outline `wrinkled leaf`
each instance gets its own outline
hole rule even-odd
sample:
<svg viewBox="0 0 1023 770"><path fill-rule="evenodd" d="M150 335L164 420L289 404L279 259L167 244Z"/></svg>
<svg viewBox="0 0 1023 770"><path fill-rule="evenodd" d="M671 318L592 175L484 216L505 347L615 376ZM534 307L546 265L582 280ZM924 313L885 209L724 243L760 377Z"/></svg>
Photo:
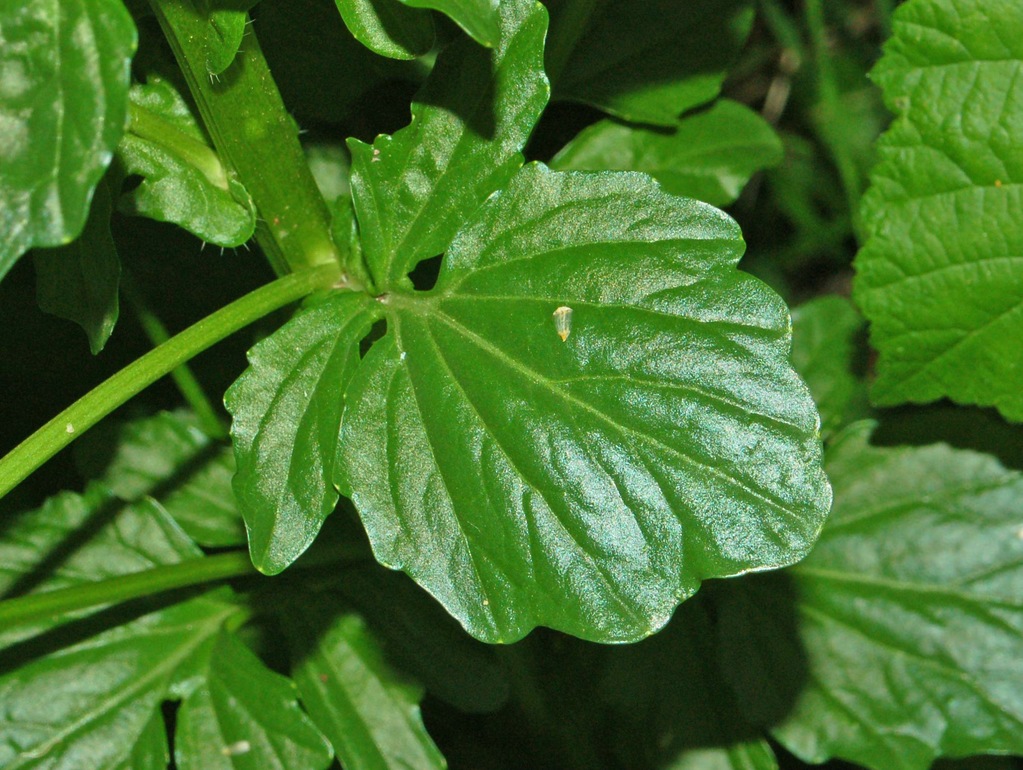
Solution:
<svg viewBox="0 0 1023 770"><path fill-rule="evenodd" d="M708 205L667 195L646 175L557 173L532 164L480 209L449 249L436 287L428 293L393 292L383 301L389 332L369 350L347 391L337 481L359 510L379 562L406 571L440 601L474 636L487 641L512 641L539 623L602 642L638 639L662 627L678 603L696 591L702 579L790 565L810 549L830 504L830 491L820 466L818 417L805 387L788 365L789 320L784 304L764 284L734 269L744 247L736 223ZM552 314L561 306L574 310L567 338L558 335Z"/></svg>
<svg viewBox="0 0 1023 770"><path fill-rule="evenodd" d="M809 387L822 419L822 435L826 438L844 426L869 414L864 377L866 363L865 323L847 299L835 296L823 296L808 302L792 310L793 342L791 358L793 365Z"/></svg>
<svg viewBox="0 0 1023 770"><path fill-rule="evenodd" d="M729 656L726 664L746 705L755 710L792 686L793 668L805 668L804 683L772 728L776 738L804 760L816 763L838 756L878 770L925 770L938 755L967 756L981 752L1023 752L1023 694L1018 683L1023 651L1023 474L1007 470L990 456L940 445L883 449L868 446L872 423L858 423L842 433L828 453L827 469L835 487L835 507L817 546L805 561L788 572L793 589L781 590L777 579L748 582L749 595L724 613L723 647ZM792 600L799 617L798 634L776 633L773 618L790 610Z"/></svg>
<svg viewBox="0 0 1023 770"><path fill-rule="evenodd" d="M91 351L94 355L100 353L113 330L119 313L118 292L120 276L120 262L110 230L111 203L109 190L104 180L96 188L90 212L81 235L68 245L52 249L38 249L33 254L37 285L37 302L42 310L79 324L87 335Z"/></svg>
<svg viewBox="0 0 1023 770"><path fill-rule="evenodd" d="M760 116L741 104L722 99L708 110L683 118L670 130L659 130L608 120L601 121L585 129L558 153L550 165L557 170L629 170L650 173L670 193L689 196L716 205L724 205L734 201L755 171L777 164L782 158L781 142L773 130Z"/></svg>
<svg viewBox="0 0 1023 770"><path fill-rule="evenodd" d="M233 484L248 529L250 554L256 567L267 574L276 574L288 566L308 547L339 500L333 480L345 388L359 360L359 343L369 331L377 303L362 293L334 293L298 315L249 351L249 367L225 394L225 404L233 416L231 429L238 471Z"/></svg>
<svg viewBox="0 0 1023 770"><path fill-rule="evenodd" d="M415 8L427 8L441 11L454 21L477 42L483 46L492 47L498 46L501 40L501 26L502 0L399 0L406 5Z"/></svg>
<svg viewBox="0 0 1023 770"><path fill-rule="evenodd" d="M229 770L240 767L264 770L320 770L331 763L332 752L325 738L310 721L299 705L295 685L289 680L271 671L235 636L222 631L212 649L205 681L184 699L178 712L175 736L175 761L179 770Z"/></svg>
<svg viewBox="0 0 1023 770"><path fill-rule="evenodd" d="M377 54L396 59L413 59L428 52L433 45L434 35L432 18L428 11L411 8L397 0L336 0L337 7L349 30L362 43Z"/></svg>
<svg viewBox="0 0 1023 770"><path fill-rule="evenodd" d="M101 426L76 444L76 460L86 477L100 479L123 499L131 501L147 495L155 496L188 535L201 545L212 547L239 545L246 543L245 530L232 487L235 464L231 449L212 440L201 430L193 414L183 411L164 412L114 428Z"/></svg>
<svg viewBox="0 0 1023 770"><path fill-rule="evenodd" d="M421 687L401 678L388 664L377 641L360 616L323 597L310 596L287 612L283 627L293 648L294 661L292 674L306 708L315 723L329 738L340 761L347 770L384 770L446 768L446 763L422 724L418 705L423 695Z"/></svg>
<svg viewBox="0 0 1023 770"><path fill-rule="evenodd" d="M501 4L502 39L496 49L488 50L465 38L454 43L439 56L434 71L413 107L413 123L391 136L380 135L372 146L353 139L348 141L353 156L351 184L367 265L380 290L407 284L406 274L420 261L443 252L459 227L488 195L505 184L523 162L520 151L546 103L548 88L542 61L546 16L542 6L530 0L509 0Z"/></svg>
<svg viewBox="0 0 1023 770"><path fill-rule="evenodd" d="M24 251L33 246L52 247L68 243L81 232L88 214L93 190L109 164L113 150L124 129L131 58L136 46L136 31L131 18L121 2L114 0L30 0L4 3L0 10L0 161L3 167L3 183L0 187L0 279Z"/></svg>
<svg viewBox="0 0 1023 770"><path fill-rule="evenodd" d="M1018 383L1023 361L1023 227L1019 217L1023 159L1018 147L1023 146L1023 18L1013 2L978 3L974 0L914 0L903 5L894 19L894 34L873 74L897 118L877 146L879 162L871 177L872 187L863 200L862 215L869 239L856 259L855 299L871 323L871 339L880 354L877 379L871 393L875 403L927 402L946 397L964 403L996 406L1009 420L1023 420L1023 392Z"/></svg>
<svg viewBox="0 0 1023 770"><path fill-rule="evenodd" d="M206 241L225 247L239 246L253 236L256 220L255 211L250 198L239 182L229 177L219 158L212 149L190 108L170 82L152 74L145 85L134 85L131 90L131 122L117 149L125 174L143 177L139 185L122 196L119 207L122 212L177 224Z"/></svg>
<svg viewBox="0 0 1023 770"><path fill-rule="evenodd" d="M546 58L555 99L578 101L590 104L618 117L637 122L674 127L680 113L713 99L718 93L728 69L748 35L754 13L750 0L650 0L640 3L592 2L588 0L547 0L552 20Z"/></svg>

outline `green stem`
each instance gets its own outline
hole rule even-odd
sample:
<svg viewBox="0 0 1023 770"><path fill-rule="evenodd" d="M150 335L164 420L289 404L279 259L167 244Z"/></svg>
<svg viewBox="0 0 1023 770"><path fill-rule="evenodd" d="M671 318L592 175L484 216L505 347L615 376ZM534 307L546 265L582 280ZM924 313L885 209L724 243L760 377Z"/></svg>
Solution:
<svg viewBox="0 0 1023 770"><path fill-rule="evenodd" d="M43 463L101 419L149 385L212 345L252 322L319 289L326 288L339 277L337 265L330 264L285 276L242 297L183 331L135 361L99 385L44 425L0 460L0 499Z"/></svg>
<svg viewBox="0 0 1023 770"><path fill-rule="evenodd" d="M55 619L66 613L123 602L170 590L232 578L259 574L246 551L238 550L164 566L63 589L26 595L0 602L0 627Z"/></svg>
<svg viewBox="0 0 1023 770"><path fill-rule="evenodd" d="M223 439L229 435L226 426L187 363L183 363L169 373L181 394L195 413L201 428L210 438ZM171 337L166 328L157 316L150 310L133 278L122 265L121 289L125 297L135 313L144 332L155 347L168 341Z"/></svg>
<svg viewBox="0 0 1023 770"><path fill-rule="evenodd" d="M201 171L210 183L226 191L230 190L227 173L217 154L205 143L185 133L169 122L158 115L131 102L129 106L129 123L127 131L134 135L168 149L191 166Z"/></svg>
<svg viewBox="0 0 1023 770"><path fill-rule="evenodd" d="M330 235L330 215L305 159L294 122L285 107L253 31L249 28L230 67L215 78L206 69L207 41L212 32L210 22L191 0L151 0L151 5L183 73L220 158L250 193L260 217L255 238L278 274L324 264L341 264Z"/></svg>
<svg viewBox="0 0 1023 770"><path fill-rule="evenodd" d="M828 45L822 0L805 0L805 10L817 71L819 99L823 108L823 116L818 125L820 136L830 151L839 174L851 218L855 224L857 220L860 194L859 179L855 163L844 140L835 136L829 125L837 126L842 117L842 110L840 93Z"/></svg>

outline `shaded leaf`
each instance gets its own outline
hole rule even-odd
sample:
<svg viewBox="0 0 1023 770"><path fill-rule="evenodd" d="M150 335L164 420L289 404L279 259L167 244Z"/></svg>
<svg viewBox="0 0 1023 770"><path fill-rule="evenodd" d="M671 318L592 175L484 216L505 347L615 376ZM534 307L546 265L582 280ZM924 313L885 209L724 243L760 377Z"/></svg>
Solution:
<svg viewBox="0 0 1023 770"><path fill-rule="evenodd" d="M81 235L68 245L52 249L38 249L33 254L37 285L37 302L42 310L79 324L87 334L91 352L95 355L103 349L113 330L119 314L118 291L120 276L120 262L110 230L111 200L107 183L102 180L96 188L90 212Z"/></svg>
<svg viewBox="0 0 1023 770"><path fill-rule="evenodd" d="M822 435L826 438L844 426L869 414L864 377L866 359L865 323L848 300L837 296L823 296L805 303L792 311L793 341L791 358L793 365L809 387L822 419Z"/></svg>
<svg viewBox="0 0 1023 770"><path fill-rule="evenodd" d="M804 562L788 571L794 584L799 622L798 636L773 633L773 621L785 599L775 580L745 582L750 595L724 613L723 647L729 658L726 665L749 708L770 701L790 677L790 660L805 657L809 675L801 692L771 732L781 743L806 761L817 763L838 756L878 770L924 770L938 756L965 756L986 752L1023 752L1023 695L1019 685L1019 662L1023 654L1023 474L1005 469L991 456L939 446L878 449L868 445L873 424L859 423L842 432L828 452L827 470L835 485L835 508L814 551Z"/></svg>
<svg viewBox="0 0 1023 770"><path fill-rule="evenodd" d="M399 59L412 59L429 51L433 44L434 38L433 22L429 12L412 8L396 0L336 0L337 7L348 28L357 39L371 50L383 56Z"/></svg>
<svg viewBox="0 0 1023 770"><path fill-rule="evenodd" d="M23 253L32 246L53 247L68 243L81 232L88 214L93 191L109 164L113 150L124 129L131 58L137 42L133 21L121 2L106 0L29 0L4 4L0 9L0 159L3 165L3 184L0 188L0 279Z"/></svg>
<svg viewBox="0 0 1023 770"><path fill-rule="evenodd" d="M305 706L313 720L329 738L340 761L347 770L384 770L404 768L446 768L446 762L423 727L418 705L423 695L421 687L402 679L385 661L378 643L360 616L321 596L309 596L290 608L282 625L292 646L294 659L292 673Z"/></svg>
<svg viewBox="0 0 1023 770"><path fill-rule="evenodd" d="M189 536L201 545L212 547L239 545L246 543L245 530L232 487L235 464L231 448L217 443L203 433L194 414L182 410L173 412L164 412L114 428L101 426L76 444L76 460L86 477L100 479L123 499L131 501L147 495L155 496Z"/></svg>
<svg viewBox="0 0 1023 770"><path fill-rule="evenodd" d="M231 65L241 45L248 20L247 11L259 0L196 0L197 7L207 16L208 22L205 39L207 73L211 76L220 75Z"/></svg>
<svg viewBox="0 0 1023 770"><path fill-rule="evenodd" d="M442 12L454 21L477 42L483 46L492 47L498 46L502 38L501 27L502 0L399 0L409 7L434 9Z"/></svg>
<svg viewBox="0 0 1023 770"><path fill-rule="evenodd" d="M585 129L560 151L550 164L555 170L629 170L650 173L670 193L692 197L716 205L724 205L734 201L750 178L758 170L777 164L782 158L781 142L771 127L756 113L736 102L721 100L708 110L682 118L669 132L607 120L601 121Z"/></svg>
<svg viewBox="0 0 1023 770"><path fill-rule="evenodd" d="M391 136L379 135L372 146L353 139L348 142L353 155L351 184L367 265L379 289L409 284L406 275L419 261L444 252L458 228L490 193L503 186L522 164L521 149L547 101L548 89L542 61L546 14L541 6L531 0L511 0L501 4L502 40L494 50L483 49L471 40L461 39L442 52L428 82L413 105L413 123Z"/></svg>
<svg viewBox="0 0 1023 770"><path fill-rule="evenodd" d="M238 471L233 484L248 529L250 553L257 569L273 575L287 567L308 547L339 500L333 479L343 405L342 393L359 360L359 342L366 336L375 317L377 303L362 293L336 292L299 314L249 351L249 367L225 394L225 404L233 416L231 429Z"/></svg>
<svg viewBox="0 0 1023 770"><path fill-rule="evenodd" d="M117 149L125 174L142 176L141 184L122 196L119 207L122 212L177 224L206 241L225 247L234 247L246 242L254 234L256 215L250 197L239 182L229 177L219 158L210 146L198 122L185 101L171 83L152 74L145 85L133 85L131 92L131 122Z"/></svg>
<svg viewBox="0 0 1023 770"><path fill-rule="evenodd" d="M748 35L754 13L750 0L650 0L640 3L594 3L589 0L547 0L551 21L546 60L556 99L585 102L628 121L674 126L680 114L717 96L728 69Z"/></svg>
<svg viewBox="0 0 1023 770"><path fill-rule="evenodd" d="M255 770L321 770L330 764L333 754L325 738L310 721L298 704L296 687L291 681L271 671L232 634L221 631L212 649L205 681L184 699L178 712L175 739L175 761L179 770L231 770L235 768L251 768Z"/></svg>
<svg viewBox="0 0 1023 770"><path fill-rule="evenodd" d="M876 404L919 403L946 397L962 403L996 406L1009 420L1023 420L1023 391L1018 387L1023 351L1017 341L1023 336L1023 231L1018 214L1023 173L1023 83L1018 75L1023 62L1023 20L1013 2L979 3L974 0L914 0L900 7L894 19L894 33L873 73L897 119L876 146L879 158L861 212L868 238L856 261L855 299L871 323L871 339L880 354L877 379L870 393Z"/></svg>
<svg viewBox="0 0 1023 770"><path fill-rule="evenodd" d="M389 331L365 356L347 392L336 481L358 508L379 562L406 571L440 601L474 636L487 641L513 641L539 623L602 642L633 640L655 632L704 578L767 569L795 562L810 549L830 504L830 491L820 466L818 418L805 387L788 365L789 321L785 306L764 284L734 269L743 247L737 225L715 208L664 194L648 176L623 173L556 173L532 164L482 207L455 239L432 292L392 292L383 300ZM561 341L551 315L561 305L575 310L570 336Z"/></svg>

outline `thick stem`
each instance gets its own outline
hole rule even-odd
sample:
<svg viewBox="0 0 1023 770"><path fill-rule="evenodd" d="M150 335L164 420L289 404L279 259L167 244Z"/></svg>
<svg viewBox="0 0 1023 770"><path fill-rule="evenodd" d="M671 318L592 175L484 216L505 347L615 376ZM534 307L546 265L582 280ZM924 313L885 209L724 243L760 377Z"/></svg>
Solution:
<svg viewBox="0 0 1023 770"><path fill-rule="evenodd" d="M180 66L219 156L251 195L260 218L255 237L278 274L324 264L340 265L339 255L331 239L329 213L308 166L294 124L283 103L254 33L249 29L232 64L220 75L213 77L206 70L206 40L211 31L209 21L190 0L151 0L151 5Z"/></svg>
<svg viewBox="0 0 1023 770"><path fill-rule="evenodd" d="M43 463L101 419L149 385L212 345L252 322L317 290L326 288L338 279L337 265L329 264L285 276L244 296L188 328L135 361L102 383L44 425L0 460L0 499Z"/></svg>

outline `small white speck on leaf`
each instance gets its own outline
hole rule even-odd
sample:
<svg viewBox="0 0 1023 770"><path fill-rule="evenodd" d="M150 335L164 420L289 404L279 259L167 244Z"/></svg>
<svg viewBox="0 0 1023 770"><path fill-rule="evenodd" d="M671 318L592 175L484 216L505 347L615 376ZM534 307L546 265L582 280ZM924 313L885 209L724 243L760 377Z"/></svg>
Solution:
<svg viewBox="0 0 1023 770"><path fill-rule="evenodd" d="M73 434L75 430L73 424L69 422L66 426L66 432L69 434Z"/></svg>
<svg viewBox="0 0 1023 770"><path fill-rule="evenodd" d="M380 162L380 150L377 148L373 148L371 162Z"/></svg>
<svg viewBox="0 0 1023 770"><path fill-rule="evenodd" d="M223 747L221 751L224 756L233 756L242 755L251 752L251 745L249 741L245 740L241 740Z"/></svg>
<svg viewBox="0 0 1023 770"><path fill-rule="evenodd" d="M562 341L566 341L571 332L572 317L573 311L570 307L562 306L556 309L553 313L554 324L556 332Z"/></svg>

